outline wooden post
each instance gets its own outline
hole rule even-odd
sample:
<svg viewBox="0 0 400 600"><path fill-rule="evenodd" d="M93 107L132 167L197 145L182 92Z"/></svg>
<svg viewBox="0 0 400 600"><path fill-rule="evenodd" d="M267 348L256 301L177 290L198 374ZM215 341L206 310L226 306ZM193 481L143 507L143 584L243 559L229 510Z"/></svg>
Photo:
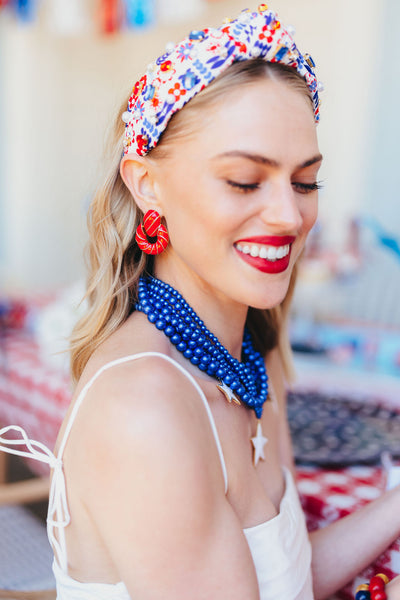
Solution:
<svg viewBox="0 0 400 600"><path fill-rule="evenodd" d="M44 500L48 498L49 490L49 477L38 478L37 476L33 478L13 483L7 483L3 485L0 485L0 505L5 504L22 504Z"/></svg>

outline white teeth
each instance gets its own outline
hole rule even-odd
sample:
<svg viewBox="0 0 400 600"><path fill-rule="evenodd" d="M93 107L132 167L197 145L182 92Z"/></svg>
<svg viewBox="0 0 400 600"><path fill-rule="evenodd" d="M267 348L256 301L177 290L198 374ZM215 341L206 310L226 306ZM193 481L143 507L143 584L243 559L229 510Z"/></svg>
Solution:
<svg viewBox="0 0 400 600"><path fill-rule="evenodd" d="M249 254L253 257L259 257L273 262L274 261L281 259L289 254L290 249L290 245L281 246L277 247L276 246L254 245L243 245L239 243L236 246L237 250L245 254Z"/></svg>
<svg viewBox="0 0 400 600"><path fill-rule="evenodd" d="M285 247L278 247L276 255L279 260L285 256Z"/></svg>

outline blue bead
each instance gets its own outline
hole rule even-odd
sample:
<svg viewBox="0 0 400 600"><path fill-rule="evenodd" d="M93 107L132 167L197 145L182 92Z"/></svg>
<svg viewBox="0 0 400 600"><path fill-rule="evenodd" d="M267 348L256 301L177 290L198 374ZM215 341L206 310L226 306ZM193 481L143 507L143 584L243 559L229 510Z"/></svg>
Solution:
<svg viewBox="0 0 400 600"><path fill-rule="evenodd" d="M371 598L370 592L367 590L360 590L356 593L355 598L355 600L370 600Z"/></svg>
<svg viewBox="0 0 400 600"><path fill-rule="evenodd" d="M267 377L263 357L253 347L249 331L245 328L242 348L241 361L233 357L212 332L208 330L203 322L177 291L166 283L151 277L141 277L138 283L138 300L134 308L147 314L149 322L155 323L157 328L163 331L182 354L201 370L230 386L247 406L253 409L257 416L261 416L263 404L266 400L268 391Z"/></svg>
<svg viewBox="0 0 400 600"><path fill-rule="evenodd" d="M194 30L190 32L188 37L189 37L190 40L193 41L201 40L205 38L205 34L204 31L198 30Z"/></svg>
<svg viewBox="0 0 400 600"><path fill-rule="evenodd" d="M190 90L201 80L193 73L186 73L188 74L184 75L183 81L183 85L186 90Z"/></svg>

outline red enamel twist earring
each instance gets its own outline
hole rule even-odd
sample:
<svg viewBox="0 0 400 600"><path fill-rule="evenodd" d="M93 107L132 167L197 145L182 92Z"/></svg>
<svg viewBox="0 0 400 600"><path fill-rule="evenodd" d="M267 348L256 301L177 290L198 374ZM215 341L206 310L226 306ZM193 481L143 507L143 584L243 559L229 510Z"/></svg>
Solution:
<svg viewBox="0 0 400 600"><path fill-rule="evenodd" d="M157 255L163 252L167 246L169 241L169 236L166 227L161 222L160 214L155 210L148 210L144 216L143 223L138 226L135 236L136 241L140 249L145 253L151 255ZM155 237L158 239L153 243L149 242L148 237Z"/></svg>

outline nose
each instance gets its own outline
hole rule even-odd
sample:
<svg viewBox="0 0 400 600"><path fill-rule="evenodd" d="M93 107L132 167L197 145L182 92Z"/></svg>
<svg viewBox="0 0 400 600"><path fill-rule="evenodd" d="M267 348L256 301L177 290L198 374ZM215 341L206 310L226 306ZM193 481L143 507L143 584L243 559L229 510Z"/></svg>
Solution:
<svg viewBox="0 0 400 600"><path fill-rule="evenodd" d="M260 214L261 218L271 231L281 234L297 234L301 227L303 220L299 205L298 200L290 182L275 182L270 185L267 191Z"/></svg>

